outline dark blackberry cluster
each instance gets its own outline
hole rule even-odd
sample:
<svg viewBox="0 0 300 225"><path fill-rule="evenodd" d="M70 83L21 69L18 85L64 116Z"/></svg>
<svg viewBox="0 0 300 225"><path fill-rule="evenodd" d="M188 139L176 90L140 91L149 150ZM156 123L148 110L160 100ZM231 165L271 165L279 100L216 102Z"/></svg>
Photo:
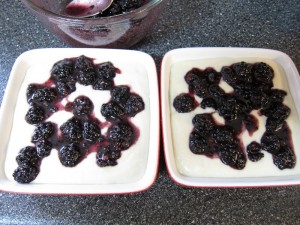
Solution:
<svg viewBox="0 0 300 225"><path fill-rule="evenodd" d="M38 106L36 105L32 105L27 112L25 116L25 119L27 123L32 124L38 124L42 122L46 119L46 113L43 107Z"/></svg>
<svg viewBox="0 0 300 225"><path fill-rule="evenodd" d="M128 86L120 85L122 86L117 86L112 89L111 92L111 101L102 105L101 109L101 113L106 119L107 120L112 122L119 121L123 120L129 117L133 117L140 112L144 110L145 106L143 100L139 95L132 93L130 93L130 90Z"/></svg>
<svg viewBox="0 0 300 225"><path fill-rule="evenodd" d="M83 96L78 96L74 101L74 112L73 112L75 116L82 117L86 117L90 116L94 109L94 106L92 101L87 97Z"/></svg>
<svg viewBox="0 0 300 225"><path fill-rule="evenodd" d="M26 93L27 99L28 104L29 103L30 107L25 116L25 120L30 124L37 124L44 121L46 119L52 114L56 111L56 109L55 105L59 100L57 89L52 87L47 87L42 85L36 84L30 84L27 89Z"/></svg>
<svg viewBox="0 0 300 225"><path fill-rule="evenodd" d="M117 158L118 160L121 156L121 152L117 146L111 144L110 145L104 146L101 147L97 153L96 158L96 162L100 167L113 166L117 165Z"/></svg>
<svg viewBox="0 0 300 225"><path fill-rule="evenodd" d="M19 183L29 183L33 181L37 176L39 172L39 168L40 160L39 156L37 154L36 148L31 146L28 146L20 150L16 158L18 165L17 169L14 171L13 176L15 180Z"/></svg>
<svg viewBox="0 0 300 225"><path fill-rule="evenodd" d="M49 156L53 146L50 140L51 136L52 138L55 133L56 129L56 127L53 123L49 122L45 122L39 124L34 131L31 140L31 142L35 144L37 155L41 158L48 156Z"/></svg>
<svg viewBox="0 0 300 225"><path fill-rule="evenodd" d="M196 114L192 121L194 128L190 135L189 140L189 146L191 151L195 154L200 154L208 156L211 156L217 153L224 164L228 165L233 168L237 169L241 169L245 168L246 158L240 146L239 141L234 131L231 127L227 126L223 126L217 125L213 118L211 114Z"/></svg>
<svg viewBox="0 0 300 225"><path fill-rule="evenodd" d="M113 124L108 130L108 132L107 137L110 143L112 143L121 150L125 150L129 148L133 143L135 139L135 132L133 127L127 122L118 122L120 123Z"/></svg>
<svg viewBox="0 0 300 225"><path fill-rule="evenodd" d="M74 73L74 60L70 59L64 59L55 63L51 70L51 78L54 82L56 85L57 90L58 94L62 97L66 97L67 96L76 90L76 77Z"/></svg>
<svg viewBox="0 0 300 225"><path fill-rule="evenodd" d="M117 15L132 11L140 7L147 2L149 2L146 0L115 0L109 8L100 14L94 17L105 17Z"/></svg>
<svg viewBox="0 0 300 225"><path fill-rule="evenodd" d="M256 143L251 143L247 148L248 158L252 161L259 161L263 156L261 149L273 154L274 164L280 168L291 168L296 162L292 163L295 158L292 146L288 143L291 139L289 130L287 128L286 120L290 114L290 108L283 103L284 99L287 94L285 91L273 88L273 81L274 73L272 68L265 63L253 63L240 62L231 65L222 67L220 74L210 67L204 70L196 68L191 69L185 76L185 80L188 85L190 93L193 93L202 99L200 105L203 109L210 107L217 111L225 120L226 126L221 127L217 126L206 114L202 117L198 115L193 119L194 129L190 135L190 140L189 144L191 151L197 154L203 154L210 155L217 152L222 162L234 168L239 169L244 168L246 161L243 151L239 143L238 136L245 126L251 136L258 128L258 121L254 116L250 114L252 110L260 110L261 114L267 117L266 126L266 132L262 138L262 144ZM193 95L183 93L175 97L173 104L174 108L179 112L191 112L195 107L196 103ZM231 86L235 90L231 93L226 93L219 85L221 78ZM213 131L210 131L209 127L214 127ZM199 128L198 119L202 125Z"/></svg>
<svg viewBox="0 0 300 225"><path fill-rule="evenodd" d="M82 55L76 59L74 67L75 67L74 71L77 82L81 84L86 86L91 85L95 82L96 76L93 60L89 58Z"/></svg>
<svg viewBox="0 0 300 225"><path fill-rule="evenodd" d="M262 149L261 145L257 142L251 142L247 147L247 149L246 149L249 160L253 161L254 162L258 161L265 156L264 155L261 151L262 151Z"/></svg>
<svg viewBox="0 0 300 225"><path fill-rule="evenodd" d="M104 62L106 63L99 64L96 68L97 75L94 83L93 84L93 88L96 90L110 90L114 85L114 80L113 80L116 75L115 68L111 62Z"/></svg>
<svg viewBox="0 0 300 225"><path fill-rule="evenodd" d="M47 87L42 87L39 85L30 84L27 90L27 100L30 105L34 104L45 107L48 107L53 104L58 100L58 96L57 91L55 88Z"/></svg>
<svg viewBox="0 0 300 225"><path fill-rule="evenodd" d="M67 144L62 147L59 151L59 159L62 164L63 165L67 167L73 167L77 165L80 160L82 156L82 154L79 146L74 143L70 143L72 144Z"/></svg>
<svg viewBox="0 0 300 225"><path fill-rule="evenodd" d="M196 102L194 97L189 94L185 93L183 93L175 97L174 102L173 100L173 105L177 112L181 113L185 113L193 111L196 107Z"/></svg>

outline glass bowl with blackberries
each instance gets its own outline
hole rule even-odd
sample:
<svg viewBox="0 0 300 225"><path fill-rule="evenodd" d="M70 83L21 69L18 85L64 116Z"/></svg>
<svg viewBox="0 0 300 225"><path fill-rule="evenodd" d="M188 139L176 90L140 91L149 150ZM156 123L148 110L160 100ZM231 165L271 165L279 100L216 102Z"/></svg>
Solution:
<svg viewBox="0 0 300 225"><path fill-rule="evenodd" d="M123 48L128 48L136 44L144 38L158 21L168 1L169 0L53 0L49 1L37 0L21 0L25 5L44 25L48 29L69 45L76 47Z"/></svg>

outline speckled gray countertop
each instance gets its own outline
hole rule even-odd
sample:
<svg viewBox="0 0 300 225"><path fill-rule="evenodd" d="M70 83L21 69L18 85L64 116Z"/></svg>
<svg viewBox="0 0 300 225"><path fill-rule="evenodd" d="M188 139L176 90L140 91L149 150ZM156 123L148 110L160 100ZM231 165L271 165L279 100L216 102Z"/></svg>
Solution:
<svg viewBox="0 0 300 225"><path fill-rule="evenodd" d="M197 189L181 187L175 184L168 176L162 155L157 181L150 189L142 193L127 195L99 196L46 196L13 194L0 192L0 224L182 224L300 224L300 186L295 187L220 189L201 188ZM213 1L203 0L193 1L171 0L160 22L154 28L154 32L132 49L140 50L150 54L159 65L164 54L168 51L176 48L197 46L254 47L275 49L287 53L292 59L299 71L300 67L300 4L299 0L284 1L280 0L239 0ZM24 7L20 1L12 1L0 0L1 5L0 24L0 97L1 101L14 60L24 51L37 48L60 47L69 47L47 31Z"/></svg>

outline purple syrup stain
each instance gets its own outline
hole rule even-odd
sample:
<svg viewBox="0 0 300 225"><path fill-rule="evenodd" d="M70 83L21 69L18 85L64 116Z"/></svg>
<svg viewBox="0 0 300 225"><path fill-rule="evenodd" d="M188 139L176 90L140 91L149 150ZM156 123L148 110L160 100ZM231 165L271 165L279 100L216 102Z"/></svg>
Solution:
<svg viewBox="0 0 300 225"><path fill-rule="evenodd" d="M68 6L65 10L65 14L72 16L78 16L86 13L90 10L94 8L94 6L82 5L79 4L75 5L76 4Z"/></svg>

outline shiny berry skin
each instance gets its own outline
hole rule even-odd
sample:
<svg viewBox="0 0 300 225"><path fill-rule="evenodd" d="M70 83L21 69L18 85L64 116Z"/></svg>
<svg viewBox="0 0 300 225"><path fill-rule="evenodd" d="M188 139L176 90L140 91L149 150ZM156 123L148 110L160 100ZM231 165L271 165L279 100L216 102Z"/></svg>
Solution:
<svg viewBox="0 0 300 225"><path fill-rule="evenodd" d="M129 87L124 85L119 85L121 86L117 86L113 88L112 87L111 93L112 101L114 101L120 104L125 104L128 99L130 96L130 91Z"/></svg>
<svg viewBox="0 0 300 225"><path fill-rule="evenodd" d="M126 150L127 149L133 144L135 137L135 133L133 128L129 123L125 122L118 122L120 123L113 124L108 130L107 139L108 137L109 142L113 143L114 145L118 147L122 150Z"/></svg>
<svg viewBox="0 0 300 225"><path fill-rule="evenodd" d="M221 160L224 164L229 166L235 169L241 170L242 169L246 166L246 158L243 152L237 144L233 143L226 143L226 144L219 147L219 149L218 154Z"/></svg>
<svg viewBox="0 0 300 225"><path fill-rule="evenodd" d="M69 141L70 142L80 143L82 139L82 131L83 125L81 120L77 118L73 117L64 123L60 126L60 129L65 140Z"/></svg>
<svg viewBox="0 0 300 225"><path fill-rule="evenodd" d="M124 111L127 116L132 117L133 117L140 112L144 110L145 106L145 105L142 98L140 96L136 95L131 95L127 100L124 107Z"/></svg>
<svg viewBox="0 0 300 225"><path fill-rule="evenodd" d="M93 103L88 97L82 96L78 96L74 101L74 115L75 115L79 117L85 116L89 116L93 111L94 107Z"/></svg>
<svg viewBox="0 0 300 225"><path fill-rule="evenodd" d="M24 184L29 183L36 179L36 178L39 173L39 169L35 166L30 165L26 164L22 164L24 165L19 165L15 171L13 173L14 180L18 182L19 183Z"/></svg>
<svg viewBox="0 0 300 225"><path fill-rule="evenodd" d="M280 148L280 150L273 155L273 159L274 163L280 170L287 169L287 168L290 169L294 168L296 163L296 158L295 154L291 148L287 146L284 146Z"/></svg>
<svg viewBox="0 0 300 225"><path fill-rule="evenodd" d="M38 157L36 148L31 146L27 146L27 147L22 148L19 152L16 158L18 165L25 165L23 164L37 166L39 163L39 157Z"/></svg>
<svg viewBox="0 0 300 225"><path fill-rule="evenodd" d="M104 146L100 148L96 156L96 162L100 167L113 166L117 165L117 158L118 160L121 156L121 151L113 145L107 145L109 146Z"/></svg>
<svg viewBox="0 0 300 225"><path fill-rule="evenodd" d="M83 125L83 139L91 143L95 143L100 138L101 134L101 130L97 122L93 121L89 120L91 121L85 121Z"/></svg>
<svg viewBox="0 0 300 225"><path fill-rule="evenodd" d="M265 156L263 155L265 154L261 153L262 148L260 144L257 142L252 142L247 146L246 150L248 155L249 160L253 161L254 162L258 161L262 158Z"/></svg>
<svg viewBox="0 0 300 225"><path fill-rule="evenodd" d="M191 96L188 94L181 94L177 96L176 96L173 102L173 105L177 112L181 113L185 113L193 111L195 108L196 107L195 98Z"/></svg>
<svg viewBox="0 0 300 225"><path fill-rule="evenodd" d="M96 74L94 66L93 60L89 58L82 55L76 59L74 73L77 79L77 82L85 86L93 84L96 78Z"/></svg>
<svg viewBox="0 0 300 225"><path fill-rule="evenodd" d="M54 64L51 70L51 78L55 79L54 80L63 82L66 81L75 80L73 73L74 73L74 64L72 60L68 59L64 59L59 61Z"/></svg>
<svg viewBox="0 0 300 225"><path fill-rule="evenodd" d="M124 116L124 111L123 109L118 103L114 102L110 102L103 104L101 107L101 112L102 116L104 116L106 120L111 121L117 121L121 120Z"/></svg>
<svg viewBox="0 0 300 225"><path fill-rule="evenodd" d="M36 141L35 145L38 157L42 158L45 157L49 156L51 152L52 148L52 143L46 140L41 140L37 142Z"/></svg>
<svg viewBox="0 0 300 225"><path fill-rule="evenodd" d="M97 76L101 78L112 79L116 76L115 69L115 68L111 62L104 62L106 63L102 63L98 65L96 69L97 72Z"/></svg>
<svg viewBox="0 0 300 225"><path fill-rule="evenodd" d="M25 116L25 119L28 124L38 124L45 120L46 119L46 115L45 111L42 107L35 105L34 105L30 107Z"/></svg>
<svg viewBox="0 0 300 225"><path fill-rule="evenodd" d="M35 129L32 136L31 141L32 142L34 143L39 141L48 139L54 135L56 129L54 124L51 122L43 122L45 123L40 123Z"/></svg>
<svg viewBox="0 0 300 225"><path fill-rule="evenodd" d="M189 147L191 151L195 154L203 154L207 152L209 148L207 142L207 138L206 138L199 133L195 131L192 131L189 137Z"/></svg>
<svg viewBox="0 0 300 225"><path fill-rule="evenodd" d="M82 156L80 150L79 146L76 146L78 145L71 143L73 144L68 144L62 147L59 151L59 159L62 164L63 165L67 167L73 167L77 165L80 160L81 156Z"/></svg>

